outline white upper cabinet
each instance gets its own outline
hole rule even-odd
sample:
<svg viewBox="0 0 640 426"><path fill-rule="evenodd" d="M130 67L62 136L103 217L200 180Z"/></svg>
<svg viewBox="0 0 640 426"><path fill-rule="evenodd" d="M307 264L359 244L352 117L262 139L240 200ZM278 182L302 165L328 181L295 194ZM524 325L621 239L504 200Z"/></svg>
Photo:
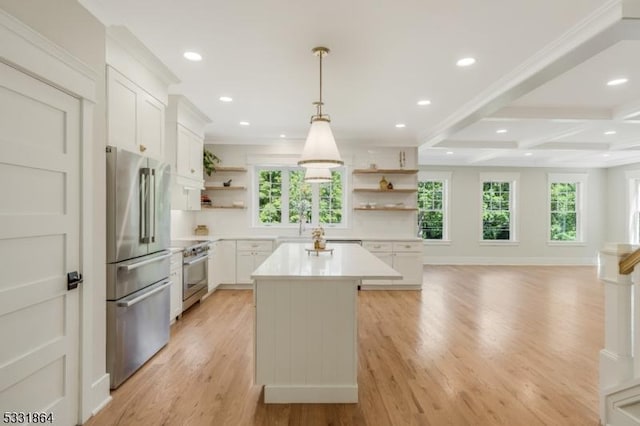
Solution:
<svg viewBox="0 0 640 426"><path fill-rule="evenodd" d="M107 66L107 108L108 136L109 144L113 145L160 160L164 158L164 122L165 106L156 99L116 70Z"/></svg>
<svg viewBox="0 0 640 426"><path fill-rule="evenodd" d="M166 150L165 161L170 164L173 178L172 199L172 209L183 210L200 210L200 189L204 189L203 170L203 156L204 130L206 125L211 120L182 95L170 95L167 109L166 124Z"/></svg>
<svg viewBox="0 0 640 426"><path fill-rule="evenodd" d="M168 100L168 88L170 84L179 83L178 78L124 27L115 26L107 28L107 117L108 143L164 162L165 156L165 110Z"/></svg>

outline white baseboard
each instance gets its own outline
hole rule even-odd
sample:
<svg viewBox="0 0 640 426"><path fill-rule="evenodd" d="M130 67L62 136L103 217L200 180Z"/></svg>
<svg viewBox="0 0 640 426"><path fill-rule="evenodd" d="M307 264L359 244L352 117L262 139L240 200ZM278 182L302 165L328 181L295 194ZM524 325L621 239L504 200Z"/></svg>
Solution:
<svg viewBox="0 0 640 426"><path fill-rule="evenodd" d="M358 403L358 385L326 386L307 386L268 385L264 385L264 400L265 404L270 403Z"/></svg>
<svg viewBox="0 0 640 426"><path fill-rule="evenodd" d="M91 387L93 405L92 414L93 415L97 414L101 410L110 402L112 398L110 394L110 378L109 374L104 374L101 378L94 382Z"/></svg>
<svg viewBox="0 0 640 426"><path fill-rule="evenodd" d="M597 265L597 259L590 257L473 257L425 256L423 259L423 265L536 265L540 266L549 265Z"/></svg>
<svg viewBox="0 0 640 426"><path fill-rule="evenodd" d="M220 284L217 288L217 289L224 290L252 290L253 288L253 284Z"/></svg>
<svg viewBox="0 0 640 426"><path fill-rule="evenodd" d="M421 291L422 289L422 284L412 285L361 285L361 290L373 291L380 290L412 290Z"/></svg>

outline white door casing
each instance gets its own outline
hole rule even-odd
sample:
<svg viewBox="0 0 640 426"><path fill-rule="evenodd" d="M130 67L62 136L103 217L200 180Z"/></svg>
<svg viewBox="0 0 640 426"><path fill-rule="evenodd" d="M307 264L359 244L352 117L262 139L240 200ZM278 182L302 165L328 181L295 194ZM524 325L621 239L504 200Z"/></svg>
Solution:
<svg viewBox="0 0 640 426"><path fill-rule="evenodd" d="M9 66L0 62L0 201L0 268L2 275L0 282L0 405L0 411L37 412L52 412L56 424L68 425L76 424L78 419L79 330L79 291L67 291L67 272L80 270L80 174L81 107L80 100Z"/></svg>

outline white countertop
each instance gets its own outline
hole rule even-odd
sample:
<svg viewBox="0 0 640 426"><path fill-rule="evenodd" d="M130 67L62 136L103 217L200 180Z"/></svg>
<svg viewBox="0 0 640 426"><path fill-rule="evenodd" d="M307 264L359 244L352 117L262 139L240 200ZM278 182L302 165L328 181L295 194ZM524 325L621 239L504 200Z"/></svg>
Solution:
<svg viewBox="0 0 640 426"><path fill-rule="evenodd" d="M285 235L281 236L270 236L224 235L220 236L212 235L192 235L178 238L172 238L172 240L207 240L211 241L228 240L279 240L283 241L292 240L299 240L304 239L311 240L311 235L301 236L289 236ZM359 236L337 236L325 235L325 239L337 241L346 240L377 241L389 241L412 242L419 242L423 240L416 237L400 237L380 236L382 237L370 236L365 237Z"/></svg>
<svg viewBox="0 0 640 426"><path fill-rule="evenodd" d="M342 244L333 246L333 254L327 253L321 253L317 257L315 253L308 254L304 249L312 247L308 244L302 243L283 243L252 274L252 279L333 279L401 279L402 275L358 244Z"/></svg>

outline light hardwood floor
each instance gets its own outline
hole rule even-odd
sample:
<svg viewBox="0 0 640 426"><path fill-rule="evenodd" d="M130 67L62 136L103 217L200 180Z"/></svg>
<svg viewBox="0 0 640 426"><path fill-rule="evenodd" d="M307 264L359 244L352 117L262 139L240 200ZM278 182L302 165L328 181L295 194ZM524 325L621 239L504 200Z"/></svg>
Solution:
<svg viewBox="0 0 640 426"><path fill-rule="evenodd" d="M170 344L114 393L111 403L86 424L91 425L507 425L598 425L597 375L599 350L603 347L603 292L593 267L527 267L427 266L425 270L423 291L364 291L359 293L359 404L304 404L264 405L260 388L252 384L252 293L248 291L219 291L191 310L173 327Z"/></svg>

